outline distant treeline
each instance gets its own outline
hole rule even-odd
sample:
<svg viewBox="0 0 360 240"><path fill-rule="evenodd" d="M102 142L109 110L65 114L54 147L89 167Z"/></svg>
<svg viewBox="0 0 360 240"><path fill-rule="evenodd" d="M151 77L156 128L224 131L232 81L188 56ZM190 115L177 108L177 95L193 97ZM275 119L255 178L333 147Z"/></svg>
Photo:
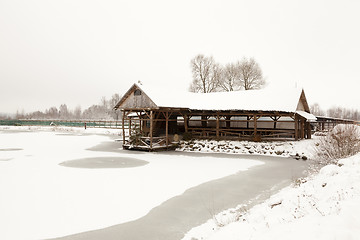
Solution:
<svg viewBox="0 0 360 240"><path fill-rule="evenodd" d="M88 119L97 120L120 120L120 111L114 111L113 108L119 101L121 97L119 94L113 94L111 98L107 101L106 97L102 97L99 104L95 104L84 110L83 111L79 105L74 109L69 109L66 104L62 104L59 108L55 107L51 107L43 112L39 111L32 112L27 114L18 112L14 115L0 113L0 119L33 119L44 120L48 119L71 120L90 120ZM326 110L322 109L318 103L316 103L310 106L310 112L316 116L323 116L353 120L360 121L360 114L359 110L346 108L337 106L338 107L332 107Z"/></svg>
<svg viewBox="0 0 360 240"><path fill-rule="evenodd" d="M355 109L351 109L338 106L329 108L330 109L324 110L322 109L319 104L316 103L310 106L310 112L316 116L323 116L337 118L353 120L358 121L360 120L360 114L359 110Z"/></svg>
<svg viewBox="0 0 360 240"><path fill-rule="evenodd" d="M14 117L4 116L6 115L1 116L0 114L0 119L12 118L19 119L31 119L44 120L49 119L70 120L80 120L84 119L89 120L89 119L100 120L118 120L120 116L120 111L113 110L113 107L118 103L121 98L119 94L113 94L111 98L107 101L106 97L102 97L100 103L93 105L83 111L79 105L74 109L68 108L66 104L61 104L58 108L54 106L47 109L43 112L41 111L37 111L29 113L23 113L17 112Z"/></svg>

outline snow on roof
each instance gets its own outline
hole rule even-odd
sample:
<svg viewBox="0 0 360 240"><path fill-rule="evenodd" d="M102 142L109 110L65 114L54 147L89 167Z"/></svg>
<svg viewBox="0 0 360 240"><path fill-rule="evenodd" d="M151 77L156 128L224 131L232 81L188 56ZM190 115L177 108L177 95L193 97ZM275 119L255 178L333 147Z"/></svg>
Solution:
<svg viewBox="0 0 360 240"><path fill-rule="evenodd" d="M197 110L236 110L259 111L273 111L296 112L302 89L295 88L289 89L273 89L269 88L258 90L254 90L225 92L203 93L197 93L176 91L176 89L170 89L152 86L136 85L146 93L155 104L160 107L187 108Z"/></svg>
<svg viewBox="0 0 360 240"><path fill-rule="evenodd" d="M307 121L309 121L313 122L317 120L317 117L312 114L308 113L304 111L296 111L296 113L303 117L307 119Z"/></svg>

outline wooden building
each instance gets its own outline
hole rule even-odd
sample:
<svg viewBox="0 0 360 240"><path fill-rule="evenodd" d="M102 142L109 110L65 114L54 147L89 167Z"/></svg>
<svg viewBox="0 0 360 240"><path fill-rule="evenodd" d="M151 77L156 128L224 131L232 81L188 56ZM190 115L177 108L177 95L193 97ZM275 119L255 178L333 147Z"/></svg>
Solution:
<svg viewBox="0 0 360 240"><path fill-rule="evenodd" d="M173 147L173 143L184 137L216 139L220 140L229 139L261 141L266 140L296 140L306 138L311 138L311 121L316 121L315 117L310 113L308 104L303 90L295 89L286 91L281 89L275 90L256 90L209 93L195 93L171 91L159 88L146 88L142 85L134 84L126 93L114 108L122 111L123 147L128 148L151 150ZM126 140L125 126L129 127L129 136Z"/></svg>
<svg viewBox="0 0 360 240"><path fill-rule="evenodd" d="M356 121L348 119L337 118L322 116L316 116L317 119L316 124L314 124L316 131L328 131L334 128L336 125L341 124L358 124Z"/></svg>

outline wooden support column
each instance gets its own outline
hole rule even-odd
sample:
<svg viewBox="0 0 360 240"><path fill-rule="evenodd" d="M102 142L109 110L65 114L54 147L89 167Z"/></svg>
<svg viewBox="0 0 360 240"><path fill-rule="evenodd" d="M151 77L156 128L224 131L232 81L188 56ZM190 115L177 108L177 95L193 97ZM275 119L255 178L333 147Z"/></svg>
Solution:
<svg viewBox="0 0 360 240"><path fill-rule="evenodd" d="M169 144L168 135L168 127L169 123L168 125L169 119L169 115L167 111L165 115L166 121L166 144L167 148Z"/></svg>
<svg viewBox="0 0 360 240"><path fill-rule="evenodd" d="M232 116L226 116L226 128L230 128L231 126L231 121L230 123L231 117Z"/></svg>
<svg viewBox="0 0 360 240"><path fill-rule="evenodd" d="M129 137L131 137L131 131L132 125L131 127L132 123L131 118L129 118Z"/></svg>
<svg viewBox="0 0 360 240"><path fill-rule="evenodd" d="M150 149L152 149L153 139L153 112L151 109L150 114L150 131L149 135L150 139Z"/></svg>
<svg viewBox="0 0 360 240"><path fill-rule="evenodd" d="M219 119L220 121L219 117L220 118L218 113L217 112L216 121L216 136L218 140L219 138L219 134L220 124Z"/></svg>
<svg viewBox="0 0 360 240"><path fill-rule="evenodd" d="M311 139L311 124L308 122L306 122L306 127L307 135L307 139Z"/></svg>
<svg viewBox="0 0 360 240"><path fill-rule="evenodd" d="M301 139L304 139L305 137L305 125L304 127L305 123L304 125L304 120L302 119L300 120L301 124Z"/></svg>
<svg viewBox="0 0 360 240"><path fill-rule="evenodd" d="M280 117L276 116L274 117L270 117L274 122L273 128L276 129L277 124L277 120L278 121Z"/></svg>
<svg viewBox="0 0 360 240"><path fill-rule="evenodd" d="M253 116L254 120L254 141L258 140L257 139L257 116L255 115Z"/></svg>
<svg viewBox="0 0 360 240"><path fill-rule="evenodd" d="M123 109L122 114L122 127L123 141L123 147L125 143L125 112Z"/></svg>
<svg viewBox="0 0 360 240"><path fill-rule="evenodd" d="M188 119L188 115L185 114L184 117L184 121L185 133L188 133L188 123L189 123Z"/></svg>
<svg viewBox="0 0 360 240"><path fill-rule="evenodd" d="M299 137L297 136L299 135L298 132L299 134L298 129L298 119L296 114L295 117L294 121L295 125L295 140L297 141Z"/></svg>

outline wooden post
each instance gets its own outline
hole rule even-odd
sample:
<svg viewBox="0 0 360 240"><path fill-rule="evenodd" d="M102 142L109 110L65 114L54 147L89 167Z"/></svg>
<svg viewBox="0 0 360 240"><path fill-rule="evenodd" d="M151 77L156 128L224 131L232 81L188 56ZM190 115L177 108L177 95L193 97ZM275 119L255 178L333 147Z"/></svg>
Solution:
<svg viewBox="0 0 360 240"><path fill-rule="evenodd" d="M153 137L153 111L150 111L150 131L149 135L150 139L150 149L152 149Z"/></svg>
<svg viewBox="0 0 360 240"><path fill-rule="evenodd" d="M231 117L232 116L226 116L226 128L230 128L231 126L231 121L230 123Z"/></svg>
<svg viewBox="0 0 360 240"><path fill-rule="evenodd" d="M123 140L123 147L125 143L125 111L123 111L122 114L122 126Z"/></svg>
<svg viewBox="0 0 360 240"><path fill-rule="evenodd" d="M304 120L303 119L299 120L301 121L301 139L304 139L305 137L305 131Z"/></svg>
<svg viewBox="0 0 360 240"><path fill-rule="evenodd" d="M257 116L255 115L253 116L254 120L254 141L256 141L257 137Z"/></svg>
<svg viewBox="0 0 360 240"><path fill-rule="evenodd" d="M219 138L219 134L220 124L219 119L219 115L217 112L216 121L216 136L218 140Z"/></svg>
<svg viewBox="0 0 360 240"><path fill-rule="evenodd" d="M166 121L166 146L168 147L169 142L168 139L168 121L169 119L168 112L166 112L166 117L165 115Z"/></svg>
<svg viewBox="0 0 360 240"><path fill-rule="evenodd" d="M311 124L308 122L306 122L307 137L307 139L311 139Z"/></svg>
<svg viewBox="0 0 360 240"><path fill-rule="evenodd" d="M129 137L131 137L131 131L132 125L131 127L132 123L131 118L129 118Z"/></svg>
<svg viewBox="0 0 360 240"><path fill-rule="evenodd" d="M188 121L189 123L188 119L188 115L184 115L184 121L185 133L188 133Z"/></svg>
<svg viewBox="0 0 360 240"><path fill-rule="evenodd" d="M294 122L295 124L295 139L297 142L298 138L298 119L296 114L295 116Z"/></svg>

